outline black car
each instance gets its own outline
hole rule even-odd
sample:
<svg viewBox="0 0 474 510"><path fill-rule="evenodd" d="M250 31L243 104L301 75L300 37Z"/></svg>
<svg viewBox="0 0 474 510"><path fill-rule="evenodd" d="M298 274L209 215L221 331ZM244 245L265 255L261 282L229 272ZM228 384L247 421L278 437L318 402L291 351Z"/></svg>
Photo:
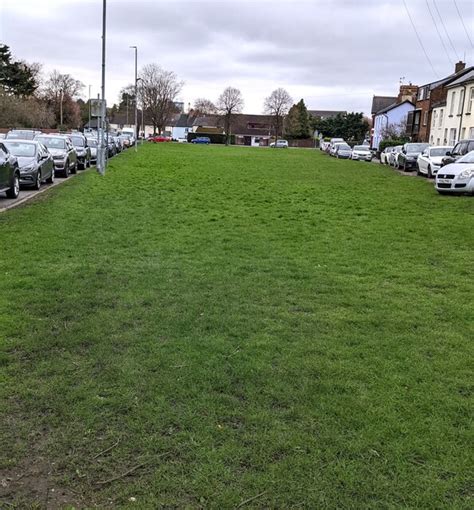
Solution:
<svg viewBox="0 0 474 510"><path fill-rule="evenodd" d="M405 143L403 146L401 151L397 154L397 158L396 163L397 168L401 169L405 171L417 168L417 162L418 156L430 145L427 143Z"/></svg>
<svg viewBox="0 0 474 510"><path fill-rule="evenodd" d="M51 154L53 158L56 176L60 171L66 179L70 173L76 173L78 164L77 163L77 153L68 136L58 135L40 135L35 138L35 140L43 144Z"/></svg>
<svg viewBox="0 0 474 510"><path fill-rule="evenodd" d="M84 169L91 166L91 152L90 148L88 144L87 138L80 133L73 133L69 135L69 137L76 150L77 155L77 159L78 165L80 169Z"/></svg>
<svg viewBox="0 0 474 510"><path fill-rule="evenodd" d="M19 170L17 158L11 154L6 146L2 143L0 143L0 192L6 192L7 197L15 199L18 197L20 189L20 170Z"/></svg>
<svg viewBox="0 0 474 510"><path fill-rule="evenodd" d="M456 162L459 158L474 150L474 139L464 139L466 140L461 140L453 147L452 151L446 153L446 156L443 157L441 161L441 166L444 166L448 164Z"/></svg>
<svg viewBox="0 0 474 510"><path fill-rule="evenodd" d="M34 140L34 139L37 135L41 134L41 131L23 129L25 130L17 129L13 129L8 132L5 138L8 140L15 139L30 140Z"/></svg>
<svg viewBox="0 0 474 510"><path fill-rule="evenodd" d="M11 140L7 139L4 143L10 153L14 155L17 159L20 172L20 185L40 189L41 183L45 181L49 183L54 182L55 175L54 164L52 156L46 148L40 143L36 141L22 140Z"/></svg>

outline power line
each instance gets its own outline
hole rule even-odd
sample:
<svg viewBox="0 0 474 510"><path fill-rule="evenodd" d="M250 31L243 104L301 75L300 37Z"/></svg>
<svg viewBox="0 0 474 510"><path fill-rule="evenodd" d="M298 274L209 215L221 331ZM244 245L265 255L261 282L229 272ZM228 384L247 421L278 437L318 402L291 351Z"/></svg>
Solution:
<svg viewBox="0 0 474 510"><path fill-rule="evenodd" d="M433 3L436 10L440 19L442 25L447 38L450 43L450 44L457 59L460 60L452 41L447 30L446 29L444 22L437 5L436 0L433 0Z"/></svg>
<svg viewBox="0 0 474 510"><path fill-rule="evenodd" d="M428 0L425 0L429 12L434 25L439 38L441 42L449 61L453 66L453 62L450 56L446 46L440 32L434 16L433 14L430 6Z"/></svg>
<svg viewBox="0 0 474 510"><path fill-rule="evenodd" d="M464 22L457 4L456 0L453 0L455 6L460 19L467 37L470 43L471 47L474 47L474 45L470 37L467 29Z"/></svg>
<svg viewBox="0 0 474 510"><path fill-rule="evenodd" d="M434 74L438 77L438 73L435 70L433 65L427 53L419 35L415 25L409 11L407 6L405 0L403 0L403 2L405 9L415 33L419 43L424 53L426 58L432 69Z"/></svg>

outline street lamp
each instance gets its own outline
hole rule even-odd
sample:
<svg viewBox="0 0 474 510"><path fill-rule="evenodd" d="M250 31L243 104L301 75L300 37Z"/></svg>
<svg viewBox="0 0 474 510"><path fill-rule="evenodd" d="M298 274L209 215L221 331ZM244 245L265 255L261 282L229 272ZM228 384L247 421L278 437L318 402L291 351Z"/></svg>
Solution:
<svg viewBox="0 0 474 510"><path fill-rule="evenodd" d="M135 152L137 152L137 140L138 114L137 106L138 98L138 89L137 68L137 54L138 50L137 46L130 46L130 49L134 49L135 51L135 105Z"/></svg>
<svg viewBox="0 0 474 510"><path fill-rule="evenodd" d="M104 132L106 128L106 116L105 93L105 79L106 57L106 0L103 0L102 29L102 65L101 88L100 114L99 143L97 166L98 170L101 175L105 175L106 163L106 144Z"/></svg>

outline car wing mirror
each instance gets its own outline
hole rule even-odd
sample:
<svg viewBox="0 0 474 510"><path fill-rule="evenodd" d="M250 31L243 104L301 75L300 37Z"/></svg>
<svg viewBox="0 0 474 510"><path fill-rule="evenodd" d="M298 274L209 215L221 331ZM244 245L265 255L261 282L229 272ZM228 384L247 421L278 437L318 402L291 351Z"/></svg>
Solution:
<svg viewBox="0 0 474 510"><path fill-rule="evenodd" d="M451 157L452 155L451 151L447 151L446 153L446 157L447 156Z"/></svg>

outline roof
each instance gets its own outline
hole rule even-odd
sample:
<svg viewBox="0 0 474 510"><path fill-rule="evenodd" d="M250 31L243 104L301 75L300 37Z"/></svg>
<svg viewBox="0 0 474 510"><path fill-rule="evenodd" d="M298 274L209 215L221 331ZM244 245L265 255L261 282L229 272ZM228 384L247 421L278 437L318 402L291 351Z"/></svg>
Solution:
<svg viewBox="0 0 474 510"><path fill-rule="evenodd" d="M308 114L314 117L319 117L317 118L325 119L333 117L336 117L338 114L345 115L347 114L347 111L340 111L320 110L308 110Z"/></svg>
<svg viewBox="0 0 474 510"><path fill-rule="evenodd" d="M376 115L382 114L387 112L402 105L406 103L408 103L414 107L415 105L412 101L406 100L402 102L399 102L401 103L396 102L390 105L383 109L376 112Z"/></svg>
<svg viewBox="0 0 474 510"><path fill-rule="evenodd" d="M192 120L190 119L188 114L184 114L184 113L180 115L176 123L175 127L191 127L192 125Z"/></svg>
<svg viewBox="0 0 474 510"><path fill-rule="evenodd" d="M474 66L470 66L470 67L463 69L456 73L451 74L444 78L421 86L420 88L426 87L428 86L430 90L432 90L437 87L443 85L449 85L451 86L454 82L463 77L474 70Z"/></svg>
<svg viewBox="0 0 474 510"><path fill-rule="evenodd" d="M383 109L387 108L389 106L394 104L397 100L397 96L375 96L374 94L372 102L371 113L374 114L378 113Z"/></svg>
<svg viewBox="0 0 474 510"><path fill-rule="evenodd" d="M474 67L471 67L469 71L462 76L451 82L448 87L453 87L458 86L471 81L474 81Z"/></svg>
<svg viewBox="0 0 474 510"><path fill-rule="evenodd" d="M269 115L247 114L237 114L233 116L232 125L232 132L237 135L258 136L269 136L275 119Z"/></svg>

